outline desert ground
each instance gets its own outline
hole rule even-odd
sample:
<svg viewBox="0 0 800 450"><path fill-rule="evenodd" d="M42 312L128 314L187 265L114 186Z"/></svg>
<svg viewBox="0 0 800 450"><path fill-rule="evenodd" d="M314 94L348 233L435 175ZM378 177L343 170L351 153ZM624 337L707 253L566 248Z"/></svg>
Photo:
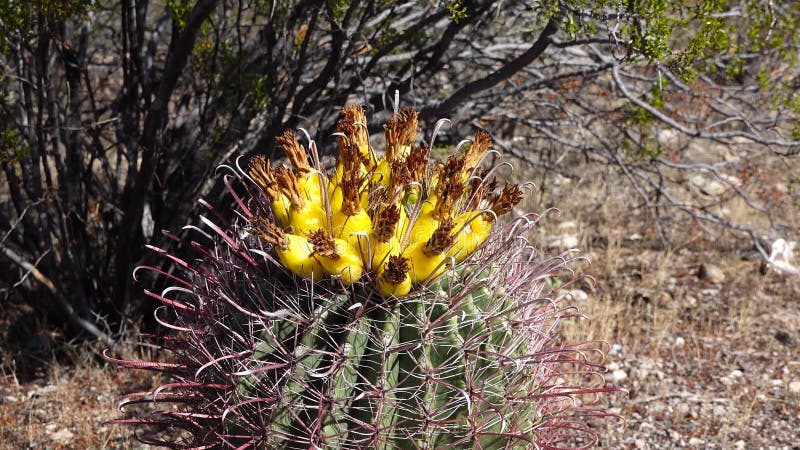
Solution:
<svg viewBox="0 0 800 450"><path fill-rule="evenodd" d="M631 188L621 183L611 168L588 168L580 181L552 176L540 184L524 208L536 211L558 207L541 221L537 234L530 237L545 254L556 254L572 246L580 249L592 261L579 269L597 281L574 286L574 304L587 318L564 323L561 331L565 340L601 340L606 348L606 382L625 391L600 397L597 404L620 416L593 424L600 436L598 449L800 449L800 278L771 269L755 251L751 241L721 228L711 233L696 226L690 217L677 217L670 222L671 248L663 249L645 210L630 208ZM25 329L33 332L29 348L4 348L0 387L0 449L110 449L149 448L133 439L131 430L120 426L104 426L103 422L122 416L115 406L121 393L154 388L161 380L152 374L123 371L102 362L102 344L68 341L42 324L28 321ZM22 306L4 305L2 331L8 334L12 319L26 316ZM128 356L155 350L137 348L135 330L126 337ZM781 200L786 211L797 211L799 199L789 194Z"/></svg>

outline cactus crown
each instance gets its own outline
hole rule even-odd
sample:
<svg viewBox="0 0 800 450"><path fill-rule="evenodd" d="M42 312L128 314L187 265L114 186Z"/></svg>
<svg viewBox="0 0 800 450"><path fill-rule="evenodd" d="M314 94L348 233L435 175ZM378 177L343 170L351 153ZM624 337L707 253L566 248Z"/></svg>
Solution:
<svg viewBox="0 0 800 450"><path fill-rule="evenodd" d="M484 179L488 171L479 167L492 144L488 133L480 130L464 151L451 155L443 165L428 160L429 148L415 147L418 132L417 112L410 108L393 115L384 127L386 140L384 156L377 158L366 132L366 118L363 107L355 105L344 108L338 126L339 160L335 173L330 177L322 167L312 168L306 151L293 132L286 132L276 139L292 166L273 167L264 157L258 156L250 161L249 175L271 200L273 218L284 232L312 245L314 251L307 255L303 246L277 253L279 258L296 276L307 277L316 274L306 268L315 264L315 259L329 255L336 260L339 252L351 254L350 266L322 264L323 271L330 277L340 277L343 271L350 275L342 278L350 285L366 274L376 286L391 256L403 256L410 266L405 275L417 285L430 281L442 272L441 267L464 260L487 239L492 225L498 216L508 213L523 198L519 186L508 184L495 194L496 178ZM468 218L484 212L485 227L465 227ZM267 217L258 217L260 231ZM310 259L304 264L296 264L303 257ZM393 290L390 295L407 295ZM267 242L275 244L275 238L266 238Z"/></svg>
<svg viewBox="0 0 800 450"><path fill-rule="evenodd" d="M587 447L597 439L584 420L608 414L583 402L606 390L591 354L602 354L595 343L568 344L557 341L559 321L575 315L563 304L568 300L542 280L559 276L570 284L573 256L539 259L524 237L540 217L529 214L502 227L496 217L509 212L523 198L520 187L506 182L498 193L493 169L480 167L492 141L482 132L441 164L429 162L430 145L417 145L417 114L409 108L393 116L384 128L387 140L384 156L377 157L366 132L364 109L355 105L345 109L338 130L340 157L336 170L328 175L319 165L313 141L307 151L290 131L277 138L293 167L273 167L263 156L251 159L248 170L233 169L225 179L237 208L237 220L230 224L209 203L200 203L212 212L220 224L202 216L202 239L187 242L168 232L164 234L198 253L193 260L167 254L176 271L144 267L176 283L160 293L146 292L162 304L155 317L171 332L157 341L172 356L169 362L128 361L105 357L125 367L162 371L172 379L155 391L129 394L120 404L124 411L140 403L175 404L147 416L118 419L116 423L161 427L156 433L138 435L146 443L174 448L353 449L510 449Z"/></svg>

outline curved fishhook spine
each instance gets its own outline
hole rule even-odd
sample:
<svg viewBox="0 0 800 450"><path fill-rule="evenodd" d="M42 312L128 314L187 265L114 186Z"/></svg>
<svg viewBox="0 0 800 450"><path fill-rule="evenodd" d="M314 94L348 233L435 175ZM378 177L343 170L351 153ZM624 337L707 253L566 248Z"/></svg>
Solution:
<svg viewBox="0 0 800 450"><path fill-rule="evenodd" d="M494 218L492 223L496 223L497 219L497 214L490 209L485 209L477 212L468 220L456 231L455 236L456 236L468 226L472 222L484 214L491 214Z"/></svg>
<svg viewBox="0 0 800 450"><path fill-rule="evenodd" d="M374 149L369 141L369 130L367 124L359 121L352 122L354 125L363 127L364 130L367 137L367 142L368 152L371 158L373 165L376 165L378 160L376 155Z"/></svg>
<svg viewBox="0 0 800 450"><path fill-rule="evenodd" d="M470 144L474 141L470 139L462 139L455 147L453 151L452 150L451 155L454 155L458 153L463 146L467 144Z"/></svg>
<svg viewBox="0 0 800 450"><path fill-rule="evenodd" d="M503 166L508 165L513 171L513 167L510 163L506 162L502 162L494 166L482 177L475 176L475 173L480 165L479 163L472 171L470 176L467 180L476 179L476 178L482 180L479 186L483 186L490 178L493 174ZM464 208L471 204L475 194L479 191L476 188L467 202L463 202L460 208L460 212L465 212Z"/></svg>
<svg viewBox="0 0 800 450"><path fill-rule="evenodd" d="M187 327L181 327L170 323L160 318L159 311L164 310L168 307L165 305L161 305L156 308L153 313L154 318L159 325L163 326L168 329L175 331L183 332L188 333L193 333L197 330Z"/></svg>
<svg viewBox="0 0 800 450"><path fill-rule="evenodd" d="M408 224L406 229L401 240L401 246L405 245L408 241L412 230L419 216L421 210L421 206L426 200L423 199L423 185L417 181L413 181L409 183L408 182L408 186L417 187L419 188L420 192L411 210L411 214L407 214L408 220Z"/></svg>
<svg viewBox="0 0 800 450"><path fill-rule="evenodd" d="M371 241L369 233L363 231L359 231L350 234L350 236L357 236L358 244L359 244L358 249L360 253L362 251L361 242L362 242L361 237L366 237L366 255L368 256L367 261L367 265L366 269L371 272L372 268L372 258Z"/></svg>
<svg viewBox="0 0 800 450"><path fill-rule="evenodd" d="M442 265L453 267L457 264L454 257L450 256L446 256L440 263L436 265L436 266L431 273L422 283L424 285L428 284L435 279L444 274L444 271L439 274L436 273Z"/></svg>
<svg viewBox="0 0 800 450"><path fill-rule="evenodd" d="M132 272L132 278L136 283L140 282L138 275L139 270L147 270L154 273L158 274L160 276L164 276L170 279L186 286L193 286L192 283L171 273L165 271L155 266L139 265L134 268Z"/></svg>
<svg viewBox="0 0 800 450"><path fill-rule="evenodd" d="M439 132L444 125L452 126L452 122L450 119L442 118L438 120L435 125L428 148L428 154L432 151L435 140Z"/></svg>
<svg viewBox="0 0 800 450"><path fill-rule="evenodd" d="M220 362L225 360L243 357L248 356L254 352L247 350L242 352L225 355L211 360L199 367L194 374L195 378L198 378L201 373L210 366L215 365Z"/></svg>
<svg viewBox="0 0 800 450"><path fill-rule="evenodd" d="M238 174L237 170L242 171L238 164L238 160L245 155L241 155L236 158L234 164L236 165L236 169L228 164L220 164L214 168L214 177L219 176L219 173L224 170L227 170L236 175Z"/></svg>
<svg viewBox="0 0 800 450"><path fill-rule="evenodd" d="M336 131L331 134L332 137L343 137L349 145L349 139L346 134L342 133L343 132Z"/></svg>
<svg viewBox="0 0 800 450"><path fill-rule="evenodd" d="M205 231L198 227L194 225L186 225L182 227L181 226L181 230L193 230L198 232L206 238L212 241L213 241L213 236L205 232Z"/></svg>

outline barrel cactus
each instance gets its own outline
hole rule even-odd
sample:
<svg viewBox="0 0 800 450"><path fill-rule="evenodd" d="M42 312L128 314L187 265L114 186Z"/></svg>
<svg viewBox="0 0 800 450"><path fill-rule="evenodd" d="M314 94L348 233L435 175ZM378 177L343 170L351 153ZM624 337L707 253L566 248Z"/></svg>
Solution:
<svg viewBox="0 0 800 450"><path fill-rule="evenodd" d="M549 279L569 277L573 259L567 255L547 259L539 256L524 238L539 216L528 215L511 220L502 218L522 199L525 188L497 180L498 169L489 165L492 141L485 131L460 144L444 162L431 159L432 142L419 143L417 115L413 109L396 112L385 126L385 146L379 154L370 143L362 106L345 107L335 135L340 151L337 167L325 170L310 137L305 148L293 131L286 132L276 140L291 165L275 165L260 155L227 170L225 179L236 206L233 222L203 201L213 220L201 215L201 225L186 227L198 236L187 242L173 234L164 233L197 253L184 259L155 248L173 262L173 272L150 268L175 283L170 289L147 293L162 303L155 316L168 331L158 342L170 354L167 361L125 361L107 357L122 366L166 372L171 379L157 390L127 395L120 404L124 411L139 403L162 405L160 410L114 421L139 426L160 425L155 432L138 435L148 443L175 448L353 449L550 448L591 445L596 440L585 419L606 414L584 400L611 389L592 381L603 368L588 356L598 345L559 342L558 323L574 314Z"/></svg>

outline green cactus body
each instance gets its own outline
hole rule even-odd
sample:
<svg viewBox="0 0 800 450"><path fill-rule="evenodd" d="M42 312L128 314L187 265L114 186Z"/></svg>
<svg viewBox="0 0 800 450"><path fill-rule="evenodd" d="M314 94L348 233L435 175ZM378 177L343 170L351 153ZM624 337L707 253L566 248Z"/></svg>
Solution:
<svg viewBox="0 0 800 450"><path fill-rule="evenodd" d="M512 298L493 296L488 283L502 282L498 267L476 274L463 275L472 269L464 267L419 292L404 299L385 299L364 288L326 298L330 303L318 305L298 324L284 318L268 322L268 329L258 333L258 342L249 363L261 370L239 376L232 403L244 403L257 398L279 398L269 410L270 428L265 430L265 448L308 448L312 446L327 449L370 448L384 449L463 448L479 441L483 449L528 448L525 440L520 440L521 430L508 431L510 420L530 433L542 422L535 409L509 402L507 397L533 393L535 363L522 360L530 350L525 339L517 339L508 318L515 304ZM228 432L235 435L250 427L229 414ZM293 367L288 371L278 362L292 359ZM311 436L297 442L297 436Z"/></svg>
<svg viewBox="0 0 800 450"><path fill-rule="evenodd" d="M146 397L132 396L122 404L176 401L176 411L160 410L159 418L125 419L120 422L144 425L159 424L185 431L180 440L170 440L172 433L147 443L176 448L351 449L512 449L553 448L564 443L585 446L595 436L580 421L581 414L597 416L605 413L576 404L576 397L612 390L602 386L584 388L557 381L567 366L572 375L591 377L601 367L584 358L586 345L559 344L556 333L566 299L543 280L565 274L573 261L567 256L536 260L523 235L535 225L537 216L518 218L505 227L495 227L483 246L457 260L442 257L460 239L451 218L469 213L494 218L507 212L522 198L518 187L507 184L499 193L492 193L496 182L459 187L491 143L480 133L465 152L451 157L439 167L433 187L425 153L414 147L404 156L406 167L395 165L389 185L380 176L369 198L382 203L364 208L361 193L341 188L342 210L373 212L412 194L436 203L436 227L424 241L413 242L397 224L397 210L363 221L371 228L358 232L415 247L412 257L396 256L380 268L364 261L365 274L344 281L336 272L319 279L313 273L282 266L272 247L282 248L284 258L292 258L286 230L266 217L274 196L283 195L296 202L302 192L295 181L313 170L292 133L286 133L280 141L298 170L296 177L288 167L272 172L265 162L250 173L234 172L249 194L235 199L243 219L225 229L203 220L217 235L197 260L170 259L185 269L183 277L173 277L186 287L151 295L173 309L175 337L169 341L176 363L141 363L113 360L121 364L170 372L174 381ZM366 137L352 123L367 123L357 109L346 109L341 130L342 160L333 184L371 187L359 174L364 171L357 157ZM340 266L362 254L337 244L336 231L322 227L303 237L315 251L310 255ZM416 263L408 258L419 258L420 264L443 260L432 280L417 280L410 292L399 297L382 293L376 278L395 286L411 277ZM405 111L386 127L417 123L413 111ZM414 129L390 135L416 137ZM391 148L410 146L412 142L396 141ZM298 257L309 260L308 250ZM394 198L382 193L396 191Z"/></svg>

